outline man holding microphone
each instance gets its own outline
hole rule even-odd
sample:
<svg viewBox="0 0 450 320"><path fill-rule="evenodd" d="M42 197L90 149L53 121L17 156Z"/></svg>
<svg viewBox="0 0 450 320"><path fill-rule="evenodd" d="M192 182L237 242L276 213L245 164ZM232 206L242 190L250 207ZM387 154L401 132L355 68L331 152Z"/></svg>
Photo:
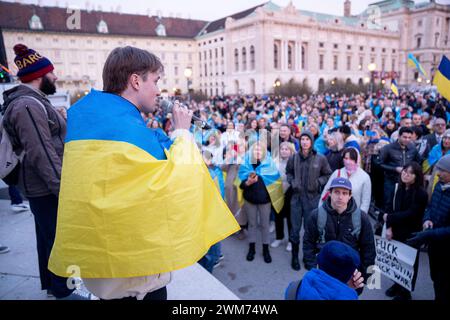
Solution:
<svg viewBox="0 0 450 320"><path fill-rule="evenodd" d="M213 244L236 232L239 226L215 187L190 132L192 112L175 103L172 111L174 131L170 138L156 130L148 130L139 112L154 112L159 91L158 84L164 66L155 55L147 51L132 47L115 48L107 58L103 71L104 92L93 91L69 109L56 238L48 267L55 273L67 276L68 268L75 266L88 289L101 299L115 299L162 300L167 299L166 285L170 282L172 271L186 267L198 261Z"/></svg>

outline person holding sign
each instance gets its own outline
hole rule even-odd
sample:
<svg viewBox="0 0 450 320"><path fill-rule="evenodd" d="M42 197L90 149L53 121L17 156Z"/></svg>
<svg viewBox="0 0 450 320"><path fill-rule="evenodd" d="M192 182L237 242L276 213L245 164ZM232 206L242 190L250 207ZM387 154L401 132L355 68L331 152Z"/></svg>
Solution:
<svg viewBox="0 0 450 320"><path fill-rule="evenodd" d="M423 175L421 167L418 163L412 162L411 164L404 166L401 172L400 182L395 186L395 190L393 200L387 213L380 214L379 219L386 223L386 238L389 240L396 240L405 243L407 239L411 237L412 233L420 231L422 220L428 201L428 197L426 192L423 187ZM396 283L385 292L388 297L394 297L394 300L411 300L411 293L399 284ZM418 267L418 257L414 265L414 277L412 280L412 287L414 290Z"/></svg>
<svg viewBox="0 0 450 320"><path fill-rule="evenodd" d="M428 244L428 251L430 267L430 273L434 288L436 301L450 301L450 274L448 270L448 262L450 259L450 252L449 248L450 244L450 155L446 155L440 159L436 166L438 170L439 181L434 190L430 203L425 212L423 220L423 231L413 234L412 238L408 239L407 244L411 246L418 247L426 243Z"/></svg>

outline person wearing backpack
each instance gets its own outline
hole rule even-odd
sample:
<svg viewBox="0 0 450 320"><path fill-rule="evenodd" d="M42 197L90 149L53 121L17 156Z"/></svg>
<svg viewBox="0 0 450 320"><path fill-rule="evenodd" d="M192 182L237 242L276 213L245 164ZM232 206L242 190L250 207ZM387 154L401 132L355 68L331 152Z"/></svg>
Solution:
<svg viewBox="0 0 450 320"><path fill-rule="evenodd" d="M57 276L48 270L48 263L55 236L62 161L66 128L66 122L51 104L47 96L56 93L55 83L57 78L53 72L54 68L51 62L45 57L22 44L18 44L14 46L16 56L14 61L19 70L17 75L23 83L4 92L4 116L2 124L11 143L14 152L18 157L19 162L8 176L9 184L17 185L29 200L31 210L34 216L41 288L58 299L70 299L83 300L87 298L79 295L67 286L67 278Z"/></svg>
<svg viewBox="0 0 450 320"><path fill-rule="evenodd" d="M342 176L331 181L330 188L330 195L322 205L311 213L305 224L305 231L303 241L303 250L305 265L305 269L311 270L317 266L317 259L316 255L325 244L330 241L335 240L345 243L354 249L359 253L361 262L357 269L361 272L363 278L367 281L368 268L375 264L376 251L375 246L373 230L367 214L361 211L357 206L355 201L352 197L352 185L350 181ZM362 288L357 290L359 294L362 293Z"/></svg>

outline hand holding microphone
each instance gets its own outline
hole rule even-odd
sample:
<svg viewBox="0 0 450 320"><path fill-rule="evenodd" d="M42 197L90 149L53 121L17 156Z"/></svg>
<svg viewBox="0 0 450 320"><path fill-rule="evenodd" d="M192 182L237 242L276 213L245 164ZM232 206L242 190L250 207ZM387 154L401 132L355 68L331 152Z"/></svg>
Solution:
<svg viewBox="0 0 450 320"><path fill-rule="evenodd" d="M178 129L184 129L189 130L191 125L192 118L193 112L185 107L181 105L180 105L177 100L173 105L172 109L173 117L173 125L175 130Z"/></svg>
<svg viewBox="0 0 450 320"><path fill-rule="evenodd" d="M175 123L177 123L177 119L175 119L175 114L174 110L176 110L176 105L180 109L182 109L189 113L190 117L189 119L190 123L195 124L199 124L202 129L211 129L211 127L204 121L198 117L194 115L192 111L190 110L185 106L176 101L173 104L171 101L163 99L160 103L160 105L164 113L165 114L169 113L173 113L174 122L174 126L176 130L177 129L177 125L176 127ZM188 129L190 128L190 124L189 123Z"/></svg>

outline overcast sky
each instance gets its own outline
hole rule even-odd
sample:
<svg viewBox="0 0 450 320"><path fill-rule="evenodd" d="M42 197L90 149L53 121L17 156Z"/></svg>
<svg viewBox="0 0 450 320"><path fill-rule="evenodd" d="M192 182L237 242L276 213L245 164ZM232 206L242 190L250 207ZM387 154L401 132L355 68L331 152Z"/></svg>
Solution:
<svg viewBox="0 0 450 320"><path fill-rule="evenodd" d="M162 11L162 16L173 16L210 21L225 17L263 3L267 1L261 0L129 0L125 1L121 0L26 0L17 1L18 2L35 4L39 3L46 6L64 6L68 4L85 10L88 5L90 9L99 9L100 6L102 11L110 11L113 7L116 11L119 6L120 11L126 13L134 13L147 14L149 9L151 15L156 15L158 10ZM319 0L315 1L307 0L292 0L293 4L299 9L337 15L343 15L343 6L344 0ZM376 2L378 0L352 0L352 14L358 14L365 10L369 4ZM281 6L286 6L290 0L274 0L273 2ZM450 0L437 0L438 3L450 3ZM416 3L425 2L430 0L415 0ZM14 0L6 0L10 2L14 2Z"/></svg>

